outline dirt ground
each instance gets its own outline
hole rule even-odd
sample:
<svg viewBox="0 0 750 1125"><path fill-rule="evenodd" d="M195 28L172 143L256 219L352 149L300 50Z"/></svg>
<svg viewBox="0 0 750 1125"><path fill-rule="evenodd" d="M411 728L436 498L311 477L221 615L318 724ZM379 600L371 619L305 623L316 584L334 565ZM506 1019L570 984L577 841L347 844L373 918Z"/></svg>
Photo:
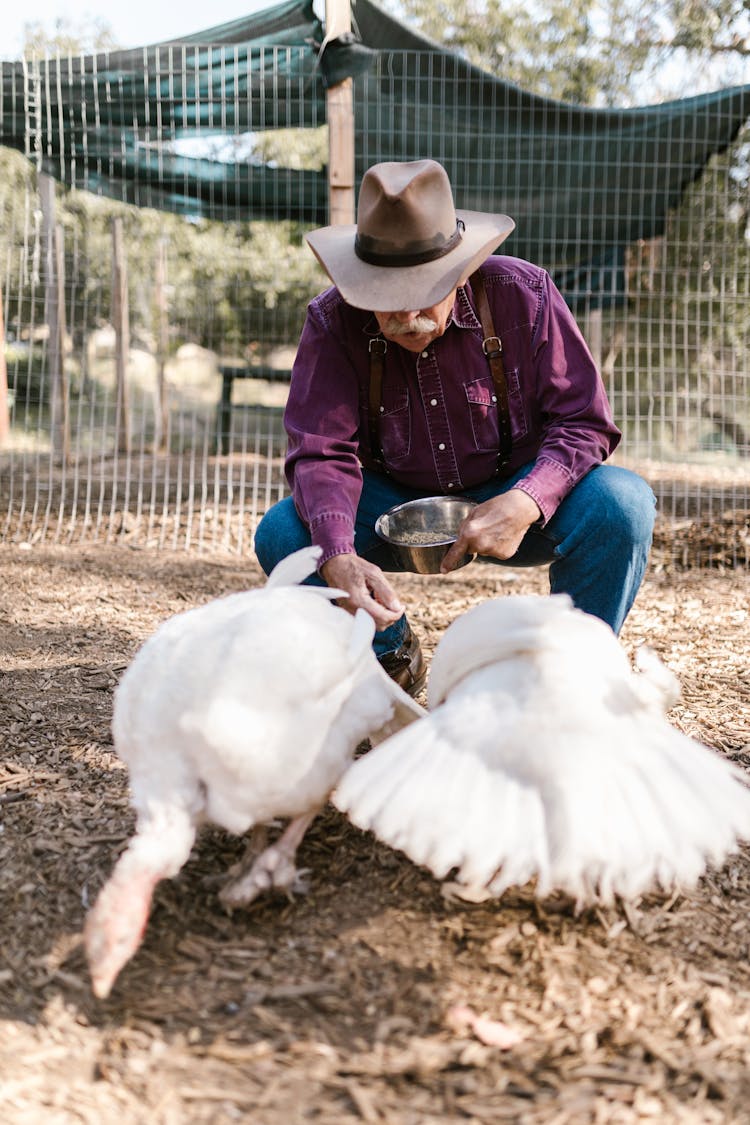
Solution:
<svg viewBox="0 0 750 1125"><path fill-rule="evenodd" d="M119 1125L250 1122L254 1125L404 1125L517 1123L750 1122L750 851L707 876L695 893L574 915L564 903L537 903L522 889L489 906L449 905L434 879L327 809L301 847L301 862L312 870L307 897L265 899L230 917L220 907L213 878L239 857L243 843L218 830L206 830L178 879L160 885L143 947L121 975L109 1000L96 1002L90 991L79 936L85 912L132 829L126 772L113 753L109 728L112 690L134 651L164 618L210 598L261 583L258 567L247 559L198 557L122 547L0 547L0 877L3 909L0 924L0 1118L5 1125ZM629 652L647 640L680 677L684 695L670 716L676 726L750 767L750 576L746 572L674 571L655 562L621 638ZM546 591L546 575L473 564L448 578L397 577L428 653L455 615L486 596ZM505 1024L516 1043L506 1048L483 1042L482 1024L457 1026L457 1004Z"/></svg>

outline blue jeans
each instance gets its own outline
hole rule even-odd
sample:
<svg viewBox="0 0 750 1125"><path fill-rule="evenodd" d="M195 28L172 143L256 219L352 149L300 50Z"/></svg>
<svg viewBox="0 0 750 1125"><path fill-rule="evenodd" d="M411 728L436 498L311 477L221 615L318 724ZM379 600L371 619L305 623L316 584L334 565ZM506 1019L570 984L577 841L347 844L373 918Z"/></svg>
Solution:
<svg viewBox="0 0 750 1125"><path fill-rule="evenodd" d="M505 560L489 559L492 563L513 567L549 565L550 593L567 593L577 607L607 622L617 635L632 605L645 573L652 538L656 501L649 486L640 476L619 467L604 464L594 468L574 487L545 526L531 525L514 557ZM373 528L378 517L391 506L431 494L406 487L381 474L363 470L363 487L355 525L355 551L388 572L401 569ZM266 512L256 530L254 545L260 565L267 575L284 556L311 544L310 533L297 514L292 498L288 496ZM494 479L460 494L480 503L505 492L532 469L530 463L503 481ZM407 620L403 618L375 635L374 648L379 656L398 647L406 635ZM307 582L325 584L317 574Z"/></svg>

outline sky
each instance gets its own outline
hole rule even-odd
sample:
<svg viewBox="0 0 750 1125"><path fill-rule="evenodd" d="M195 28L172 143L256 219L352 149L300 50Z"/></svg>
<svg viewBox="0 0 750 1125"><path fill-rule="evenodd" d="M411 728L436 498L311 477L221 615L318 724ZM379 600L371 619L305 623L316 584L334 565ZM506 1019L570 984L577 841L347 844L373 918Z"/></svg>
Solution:
<svg viewBox="0 0 750 1125"><path fill-rule="evenodd" d="M24 38L24 24L41 23L52 36L58 20L64 20L74 29L88 24L97 19L104 20L111 30L116 45L124 48L141 46L189 34L275 6L278 0L207 0L182 0L174 5L159 0L42 0L12 0L4 5L2 21L3 35L0 44L0 59L20 59ZM736 62L737 74L703 75L694 90L680 92L698 92L724 85L750 81L747 60L743 66ZM315 12L324 20L327 0L314 0ZM675 59L675 66L681 67L680 60ZM669 96L679 96L673 92Z"/></svg>
<svg viewBox="0 0 750 1125"><path fill-rule="evenodd" d="M58 20L63 19L76 27L98 18L107 22L119 47L134 47L195 32L275 6L276 0L196 0L182 0L175 4L164 3L159 0L94 0L23 0L4 4L2 23L3 32L1 57L7 59L20 58L24 38L24 24L40 22L52 33ZM321 10L316 2L316 12Z"/></svg>

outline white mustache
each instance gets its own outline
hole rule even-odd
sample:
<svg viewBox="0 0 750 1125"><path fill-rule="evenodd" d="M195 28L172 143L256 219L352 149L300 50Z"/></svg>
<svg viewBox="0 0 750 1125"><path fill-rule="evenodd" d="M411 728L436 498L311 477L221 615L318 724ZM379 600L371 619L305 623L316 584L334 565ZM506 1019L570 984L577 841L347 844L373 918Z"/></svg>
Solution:
<svg viewBox="0 0 750 1125"><path fill-rule="evenodd" d="M395 317L391 317L382 323L382 331L390 336L398 336L413 333L428 333L436 330L438 326L436 322L430 318L425 316L417 316L410 321L404 322Z"/></svg>

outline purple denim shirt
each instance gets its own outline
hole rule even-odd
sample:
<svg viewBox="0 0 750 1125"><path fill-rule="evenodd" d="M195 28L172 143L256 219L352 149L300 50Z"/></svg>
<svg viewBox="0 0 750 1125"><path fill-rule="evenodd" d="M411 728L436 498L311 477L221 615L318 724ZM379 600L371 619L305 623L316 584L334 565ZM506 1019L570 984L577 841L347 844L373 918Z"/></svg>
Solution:
<svg viewBox="0 0 750 1125"><path fill-rule="evenodd" d="M492 256L481 266L497 334L502 340L510 408L513 450L500 478L533 461L533 470L516 485L535 499L545 523L577 482L616 448L621 436L613 421L602 380L572 314L547 272L529 263L506 256ZM286 472L297 511L310 530L313 543L322 547L320 566L337 554L353 553L354 522L361 490L361 466L373 467L368 435L369 340L380 332L374 314L347 305L336 288L330 288L310 302L293 369L285 418L288 441ZM470 285L459 289L445 333L418 355L389 341L384 360L379 434L386 467L393 479L428 494L455 494L496 476L499 444L498 422L491 371L482 347L483 334Z"/></svg>

